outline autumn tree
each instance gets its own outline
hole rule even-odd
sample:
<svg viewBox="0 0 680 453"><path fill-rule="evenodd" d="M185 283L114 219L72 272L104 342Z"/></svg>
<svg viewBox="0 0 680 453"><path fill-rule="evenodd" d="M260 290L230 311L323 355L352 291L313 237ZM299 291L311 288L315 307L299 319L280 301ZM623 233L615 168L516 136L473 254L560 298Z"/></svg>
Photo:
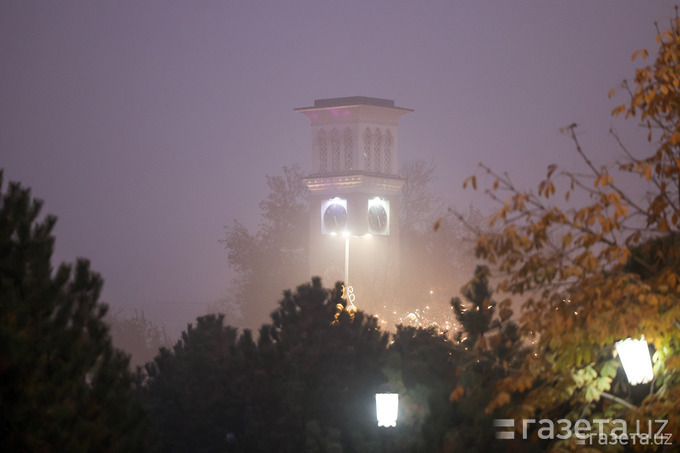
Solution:
<svg viewBox="0 0 680 453"><path fill-rule="evenodd" d="M62 264L55 270L51 262L55 238L52 233L57 218L49 215L40 220L41 202L32 198L29 190L11 182L6 190L0 191L0 383L0 406L2 413L0 420L0 445L3 451L75 452L104 451L144 451L147 447L147 426L141 406L134 399L133 378L128 369L128 356L113 347L108 327L104 321L107 307L98 301L103 282L100 275L90 270L90 262L80 258L74 266ZM0 170L0 188L3 174Z"/></svg>
<svg viewBox="0 0 680 453"><path fill-rule="evenodd" d="M509 177L481 164L480 168L495 181L485 193L501 205L491 221L503 229L497 234L479 234L475 253L492 265L498 279L497 292L522 299L521 333L534 344L520 367L500 381L489 409L506 407L515 418L627 419L632 430L634 420L669 420L664 432L680 436L680 277L680 65L680 20L676 15L668 29L658 34L659 51L654 63L637 70L632 83L623 82L622 91L630 99L612 112L641 122L655 151L647 155L629 150L614 132L623 160L616 166L602 166L592 161L579 142L575 124L564 129L584 163L588 174L563 170L555 165L548 166L547 176L534 191L525 191L513 184ZM654 350L654 379L641 398L634 395L613 353L615 341L644 337ZM573 437L552 443L553 448L577 447ZM638 177L640 190L627 189L622 180ZM503 309L511 306L510 297L498 303ZM642 49L632 56L648 57L648 52ZM476 187L475 175L465 182Z"/></svg>

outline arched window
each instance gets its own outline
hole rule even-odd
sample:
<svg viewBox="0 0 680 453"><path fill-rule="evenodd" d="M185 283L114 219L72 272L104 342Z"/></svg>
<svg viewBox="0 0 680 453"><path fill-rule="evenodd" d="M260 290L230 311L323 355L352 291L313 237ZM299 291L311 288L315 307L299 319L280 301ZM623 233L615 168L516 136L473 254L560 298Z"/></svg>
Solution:
<svg viewBox="0 0 680 453"><path fill-rule="evenodd" d="M371 170L371 133L369 128L366 128L363 135L364 149L363 156L364 154L364 170L369 171Z"/></svg>
<svg viewBox="0 0 680 453"><path fill-rule="evenodd" d="M391 159L393 141L393 137L390 128L386 132L384 139L384 171L389 174L393 174L392 167L392 157Z"/></svg>
<svg viewBox="0 0 680 453"><path fill-rule="evenodd" d="M382 170L382 135L380 129L376 128L374 135L374 163L373 168L375 172L380 173Z"/></svg>
<svg viewBox="0 0 680 453"><path fill-rule="evenodd" d="M328 147L326 133L323 128L319 133L319 172L328 172Z"/></svg>
<svg viewBox="0 0 680 453"><path fill-rule="evenodd" d="M353 166L353 149L352 136L350 128L346 127L343 133L343 137L345 158L345 170L351 170Z"/></svg>
<svg viewBox="0 0 680 453"><path fill-rule="evenodd" d="M340 171L340 143L339 134L337 129L333 129L331 133L331 145L332 167L332 171Z"/></svg>

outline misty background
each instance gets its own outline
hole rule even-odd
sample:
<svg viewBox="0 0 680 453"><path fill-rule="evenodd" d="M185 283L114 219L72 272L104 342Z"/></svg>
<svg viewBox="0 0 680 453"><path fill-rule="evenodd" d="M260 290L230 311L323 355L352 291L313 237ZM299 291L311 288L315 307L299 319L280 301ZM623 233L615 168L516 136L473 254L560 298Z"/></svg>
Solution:
<svg viewBox="0 0 680 453"><path fill-rule="evenodd" d="M626 100L621 94L610 101L606 94L643 63L629 58L635 49L656 49L654 21L665 23L675 12L671 1L521 1L513 2L479 1L344 1L241 2L231 1L1 2L0 11L0 163L5 179L19 181L45 202L43 212L57 214L55 263L86 256L105 281L102 299L115 312L130 316L142 309L149 320L164 324L174 337L210 305L227 296L233 275L223 246L224 226L237 219L254 232L260 220L259 202L268 195L265 175L281 175L282 167L299 163L303 172L309 173L311 156L309 121L292 109L313 104L314 99L358 95L394 99L397 105L416 110L399 120L399 154L402 163L421 159L437 163L433 190L447 206L464 210L471 204L482 212L491 209L480 195L461 187L479 161L509 174L524 187L538 180L550 162L570 167L581 165L570 140L558 130L576 121L582 146L601 162L612 162L617 146L607 131L616 127L628 142L640 145L645 137L610 116L611 109ZM270 300L262 312L273 310L277 301Z"/></svg>

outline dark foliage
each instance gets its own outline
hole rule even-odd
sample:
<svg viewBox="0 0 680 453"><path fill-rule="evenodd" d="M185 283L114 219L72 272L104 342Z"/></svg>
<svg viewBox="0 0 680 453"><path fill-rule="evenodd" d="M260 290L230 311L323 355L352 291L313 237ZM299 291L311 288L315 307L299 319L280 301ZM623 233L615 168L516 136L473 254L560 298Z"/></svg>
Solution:
<svg viewBox="0 0 680 453"><path fill-rule="evenodd" d="M160 451L213 451L284 452L319 451L358 451L366 446L378 445L374 400L375 390L385 379L381 371L382 355L386 349L388 336L378 329L376 319L359 312L352 319L345 311L333 325L336 304L341 303L339 286L330 291L322 287L319 278L299 287L295 292L287 291L271 317L272 323L261 327L256 342L248 329L238 335L235 329L225 325L222 315L210 315L199 318L195 327L190 325L172 350L163 349L152 363L147 364L148 378L143 394L161 438Z"/></svg>
<svg viewBox="0 0 680 453"><path fill-rule="evenodd" d="M30 191L12 182L0 200L0 380L0 405L2 412L0 423L0 443L3 451L75 452L104 451L143 451L146 447L146 428L141 407L133 401L132 377L128 370L128 356L113 348L107 325L102 321L108 307L97 302L103 283L99 275L91 271L88 260L79 259L74 269L62 263L54 273L51 264L54 240L51 232L57 219L51 216L38 220L42 203L31 198Z"/></svg>

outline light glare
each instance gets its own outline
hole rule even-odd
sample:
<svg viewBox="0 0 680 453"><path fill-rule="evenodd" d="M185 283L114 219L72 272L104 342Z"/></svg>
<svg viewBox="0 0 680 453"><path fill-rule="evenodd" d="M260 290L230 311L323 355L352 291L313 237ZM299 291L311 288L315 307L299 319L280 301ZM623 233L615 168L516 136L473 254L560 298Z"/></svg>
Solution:
<svg viewBox="0 0 680 453"><path fill-rule="evenodd" d="M398 394L394 393L376 393L376 407L378 426L389 427L395 427L398 413Z"/></svg>
<svg viewBox="0 0 680 453"><path fill-rule="evenodd" d="M649 347L643 336L640 340L636 340L629 338L616 343L616 349L621 361L628 380L631 385L636 385L650 382L654 378L651 358L649 352Z"/></svg>

